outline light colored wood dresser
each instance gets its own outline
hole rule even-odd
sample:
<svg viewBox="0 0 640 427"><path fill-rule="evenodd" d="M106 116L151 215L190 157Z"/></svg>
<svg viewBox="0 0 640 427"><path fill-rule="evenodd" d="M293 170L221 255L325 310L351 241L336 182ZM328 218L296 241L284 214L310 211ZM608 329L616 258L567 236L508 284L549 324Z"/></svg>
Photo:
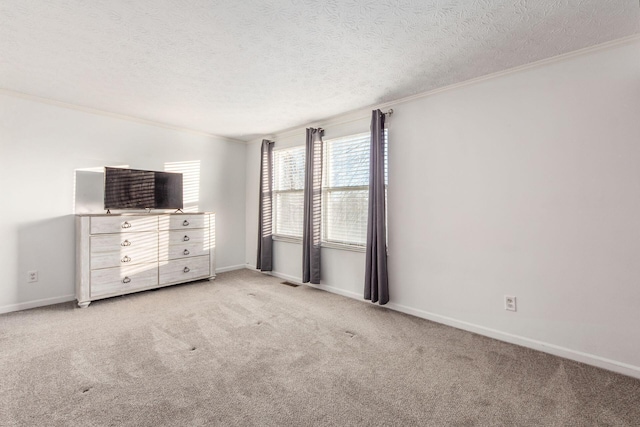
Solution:
<svg viewBox="0 0 640 427"><path fill-rule="evenodd" d="M76 215L76 298L80 307L86 307L95 300L176 284L215 277L215 213L196 213L152 214L129 214Z"/></svg>

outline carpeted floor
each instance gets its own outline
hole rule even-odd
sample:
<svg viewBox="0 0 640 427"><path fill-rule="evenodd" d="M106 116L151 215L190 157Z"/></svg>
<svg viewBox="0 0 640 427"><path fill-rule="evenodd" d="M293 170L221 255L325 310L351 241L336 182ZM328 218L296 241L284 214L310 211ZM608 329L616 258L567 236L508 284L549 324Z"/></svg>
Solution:
<svg viewBox="0 0 640 427"><path fill-rule="evenodd" d="M183 285L95 302L86 310L69 303L0 315L0 425L5 426L175 426L208 425L241 426L537 426L640 426L640 380L623 376L307 287L288 287L281 280L248 270L220 274L215 281Z"/></svg>

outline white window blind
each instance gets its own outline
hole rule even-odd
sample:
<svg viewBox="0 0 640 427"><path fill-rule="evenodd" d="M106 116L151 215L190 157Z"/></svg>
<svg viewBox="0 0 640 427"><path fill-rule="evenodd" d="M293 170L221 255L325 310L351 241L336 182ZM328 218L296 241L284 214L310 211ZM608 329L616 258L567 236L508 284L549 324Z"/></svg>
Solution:
<svg viewBox="0 0 640 427"><path fill-rule="evenodd" d="M305 149L304 145L286 149L274 150L273 192L274 204L273 220L274 234L284 236L301 238L303 225L303 201L304 179Z"/></svg>
<svg viewBox="0 0 640 427"><path fill-rule="evenodd" d="M325 141L324 148L323 193L323 221L322 225L323 235L323 241L333 243L362 246L366 245L368 205L370 132ZM385 130L385 184L387 181L387 135Z"/></svg>

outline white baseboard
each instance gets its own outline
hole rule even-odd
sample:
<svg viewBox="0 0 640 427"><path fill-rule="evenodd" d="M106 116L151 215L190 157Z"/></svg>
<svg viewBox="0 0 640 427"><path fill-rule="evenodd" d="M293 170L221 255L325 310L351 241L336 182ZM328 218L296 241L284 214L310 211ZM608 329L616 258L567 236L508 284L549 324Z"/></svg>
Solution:
<svg viewBox="0 0 640 427"><path fill-rule="evenodd" d="M314 284L306 283L304 285L327 291L333 293L344 296L354 299L359 300L366 302L363 298L363 295L350 291L345 290L331 286L323 284L318 285Z"/></svg>
<svg viewBox="0 0 640 427"><path fill-rule="evenodd" d="M240 265L236 265L219 268L216 268L216 274L218 273L222 273L230 271L243 269L247 267L246 266L245 264L238 264Z"/></svg>
<svg viewBox="0 0 640 427"><path fill-rule="evenodd" d="M307 285L302 283L302 279L300 278L281 273L272 271L262 272L261 271L256 269L255 266L247 266L248 269L260 272L269 275L280 278L293 283L300 285Z"/></svg>
<svg viewBox="0 0 640 427"><path fill-rule="evenodd" d="M3 306L0 306L0 314L5 313L24 310L39 307L76 300L75 295L68 295L66 296L56 297L52 298L36 300L23 303ZM243 263L238 265L224 267L216 269L216 273L221 273L236 270L243 269L246 267Z"/></svg>
<svg viewBox="0 0 640 427"><path fill-rule="evenodd" d="M76 300L75 295L68 295L64 296L50 298L37 300L22 303L0 306L0 314L29 309L39 307L72 301Z"/></svg>
<svg viewBox="0 0 640 427"><path fill-rule="evenodd" d="M289 275L277 272L270 271L272 272L261 272L275 277L276 277L280 278L298 285L309 285L309 283L302 283L302 278Z"/></svg>
<svg viewBox="0 0 640 427"><path fill-rule="evenodd" d="M263 272L268 274L288 281L296 284L301 285L312 287L318 289L325 290L329 292L344 296L355 299L360 299L362 296L354 292L348 291L342 289L327 285L323 284L318 285L309 283L302 283L302 278L296 277L281 273L277 272Z"/></svg>
<svg viewBox="0 0 640 427"><path fill-rule="evenodd" d="M255 264L246 263L245 266L246 269L253 270L257 270Z"/></svg>
<svg viewBox="0 0 640 427"><path fill-rule="evenodd" d="M449 326L475 333L502 341L536 350L571 360L583 363L640 379L640 367L624 363L560 346L508 333L463 321L390 302L383 307ZM361 294L325 285L315 285L307 283L302 284L300 278L276 272L269 272L270 275L284 279L294 283L313 287L368 303ZM254 267L246 267L254 270Z"/></svg>
<svg viewBox="0 0 640 427"><path fill-rule="evenodd" d="M516 335L436 314L390 302L384 306L394 310L457 328L475 333L502 341L536 350L571 360L583 363L615 372L632 377L640 379L640 367L624 363L560 346Z"/></svg>

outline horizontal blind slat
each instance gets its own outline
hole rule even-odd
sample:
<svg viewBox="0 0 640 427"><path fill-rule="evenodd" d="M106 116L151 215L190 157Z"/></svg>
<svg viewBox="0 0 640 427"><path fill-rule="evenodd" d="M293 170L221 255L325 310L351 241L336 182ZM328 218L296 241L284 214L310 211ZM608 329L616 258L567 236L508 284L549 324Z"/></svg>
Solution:
<svg viewBox="0 0 640 427"><path fill-rule="evenodd" d="M275 208L273 218L274 234L287 236L302 237L303 219L303 198L304 180L305 150L304 146L274 150L273 157L274 162L273 193Z"/></svg>
<svg viewBox="0 0 640 427"><path fill-rule="evenodd" d="M323 241L359 245L363 245L366 241L368 202L369 166L370 133L364 133L331 140L325 142L325 158L323 205Z"/></svg>
<svg viewBox="0 0 640 427"><path fill-rule="evenodd" d="M295 147L291 148L274 151L274 176L273 187L274 191L297 189L303 190L304 186L304 176L305 156L304 147Z"/></svg>
<svg viewBox="0 0 640 427"><path fill-rule="evenodd" d="M370 133L360 134L324 141L323 166L323 203L322 240L332 242L363 246L366 242L368 205ZM298 237L302 237L305 152L304 145L274 151L274 234ZM384 139L384 164L385 184L388 184L388 134L385 128Z"/></svg>

